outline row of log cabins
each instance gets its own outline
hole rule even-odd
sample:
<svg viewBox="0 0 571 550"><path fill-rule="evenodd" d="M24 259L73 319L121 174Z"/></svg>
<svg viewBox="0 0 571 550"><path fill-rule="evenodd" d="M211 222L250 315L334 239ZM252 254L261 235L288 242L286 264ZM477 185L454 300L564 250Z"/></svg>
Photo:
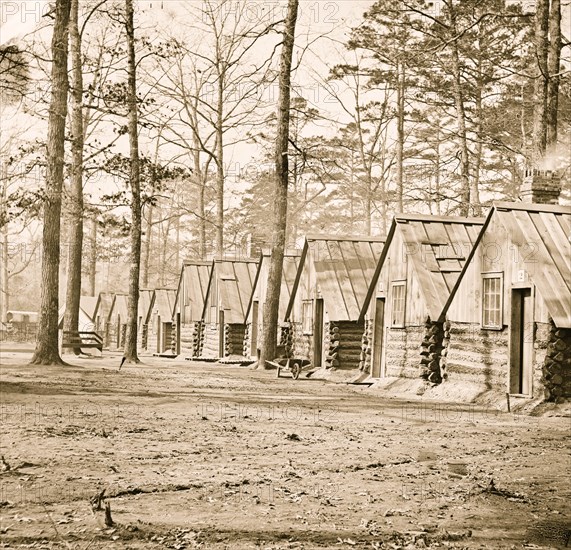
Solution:
<svg viewBox="0 0 571 550"><path fill-rule="evenodd" d="M359 378L424 380L426 384L454 383L515 395L547 399L571 397L571 208L533 202L495 203L486 218L465 218L407 214L396 215L385 239L369 237L307 236L302 249L285 252L279 312L279 341L291 356L309 360L313 367L324 371L341 370ZM141 350L192 359L217 360L255 359L259 353L263 331L263 309L270 256L266 253L256 260L246 258L185 261L176 290L141 291L139 321ZM111 301L106 322L109 341L118 348L124 340L125 297L117 294Z"/></svg>
<svg viewBox="0 0 571 550"><path fill-rule="evenodd" d="M386 240L367 237L308 236L301 251L286 253L280 305L280 343L285 345L290 356L309 359L315 368L346 370L376 379L423 379L433 385L449 381L509 394L540 398L571 397L571 256L570 251L571 209L553 205L497 202L485 218L458 218L408 214L395 216ZM188 326L185 352L192 358L228 358L241 354L249 358L257 357L263 331L262 315L269 256L262 254L254 273L255 262L229 261L225 271L218 260L202 267L204 274L190 262L183 268L195 274L183 283L189 287L202 289L189 299L197 313L177 323L182 335ZM245 298L250 288L251 294L244 309Z"/></svg>

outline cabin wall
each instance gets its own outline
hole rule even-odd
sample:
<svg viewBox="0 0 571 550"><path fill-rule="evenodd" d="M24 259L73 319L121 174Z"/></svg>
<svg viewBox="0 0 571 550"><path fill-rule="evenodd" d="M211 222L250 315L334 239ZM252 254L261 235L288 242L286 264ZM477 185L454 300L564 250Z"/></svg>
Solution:
<svg viewBox="0 0 571 550"><path fill-rule="evenodd" d="M243 354L243 345L245 333L245 324L226 324L222 325L211 323L205 325L202 333L201 352L200 356L204 358L217 359L221 358L220 353L220 330L224 330L224 352L223 357L228 357Z"/></svg>
<svg viewBox="0 0 571 550"><path fill-rule="evenodd" d="M491 222L461 283L447 315L450 326L450 339L443 354L441 371L445 380L483 384L487 389L502 392L509 391L511 314L513 289L530 288L533 299L533 326L525 329L527 334L533 338L532 383L532 396L536 398L555 398L568 395L571 378L563 368L565 361L571 354L571 336L562 329L556 337L547 308L536 287L530 281L530 273L542 267L535 257L533 242L517 246L496 216ZM482 329L482 296L483 288L482 277L483 273L500 273L503 277L502 329ZM552 356L562 353L556 361L555 374L550 371L553 363L548 355L548 348ZM553 353L556 341L560 351ZM571 371L571 361L566 368Z"/></svg>
<svg viewBox="0 0 571 550"><path fill-rule="evenodd" d="M183 323L181 322L178 328L180 332L180 355L192 357L196 356L196 352L200 329L200 322L189 322Z"/></svg>
<svg viewBox="0 0 571 550"><path fill-rule="evenodd" d="M366 329L363 340L363 355L361 367L372 373L376 366L372 364L374 322L380 322L375 319L376 299L385 298L383 326L383 348L380 368L378 369L381 377L417 378L422 374L421 365L421 348L426 332L425 324L428 316L426 305L418 279L413 270L409 258L410 254L419 252L408 248L403 241L401 234L397 228L388 250L368 311ZM404 326L393 326L392 320L394 307L392 289L393 283L405 281L405 307Z"/></svg>
<svg viewBox="0 0 571 550"><path fill-rule="evenodd" d="M325 367L329 368L334 368L351 370L360 368L362 352L362 342L365 329L365 324L351 321L329 321L325 323L324 332L323 346Z"/></svg>

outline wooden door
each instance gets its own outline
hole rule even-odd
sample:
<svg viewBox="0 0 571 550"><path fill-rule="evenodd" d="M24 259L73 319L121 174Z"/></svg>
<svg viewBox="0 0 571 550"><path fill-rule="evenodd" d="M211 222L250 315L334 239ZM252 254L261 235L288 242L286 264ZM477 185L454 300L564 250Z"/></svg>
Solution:
<svg viewBox="0 0 571 550"><path fill-rule="evenodd" d="M323 299L316 299L315 302L314 321L313 330L313 360L312 362L314 367L322 367L323 334L324 308Z"/></svg>
<svg viewBox="0 0 571 550"><path fill-rule="evenodd" d="M251 357L257 357L258 339L258 328L259 306L259 301L253 301L252 308L251 329L252 333L251 342L251 349L250 353Z"/></svg>
<svg viewBox="0 0 571 550"><path fill-rule="evenodd" d="M219 358L225 357L225 329L224 310L219 310L219 326L218 324L219 332Z"/></svg>
<svg viewBox="0 0 571 550"><path fill-rule="evenodd" d="M385 298L377 298L375 305L374 322L373 331L371 375L374 378L379 378L385 375L385 369L381 368L381 364L383 355L383 347L385 315Z"/></svg>
<svg viewBox="0 0 571 550"><path fill-rule="evenodd" d="M509 389L510 393L528 395L532 394L533 358L534 332L533 327L533 296L530 288L512 289L511 304L510 346L510 374Z"/></svg>

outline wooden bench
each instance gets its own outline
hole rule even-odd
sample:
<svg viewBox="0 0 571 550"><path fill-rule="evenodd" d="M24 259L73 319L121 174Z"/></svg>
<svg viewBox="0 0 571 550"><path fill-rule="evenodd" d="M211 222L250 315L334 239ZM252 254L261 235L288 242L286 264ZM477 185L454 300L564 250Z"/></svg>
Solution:
<svg viewBox="0 0 571 550"><path fill-rule="evenodd" d="M103 348L103 340L102 336L95 332L83 331L63 331L62 348L94 348L102 352Z"/></svg>

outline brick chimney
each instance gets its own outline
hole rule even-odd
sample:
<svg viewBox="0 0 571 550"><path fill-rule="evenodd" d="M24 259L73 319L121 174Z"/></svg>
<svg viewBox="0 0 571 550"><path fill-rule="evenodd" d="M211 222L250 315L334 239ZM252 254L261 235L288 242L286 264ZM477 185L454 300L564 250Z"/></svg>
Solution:
<svg viewBox="0 0 571 550"><path fill-rule="evenodd" d="M551 204L558 204L559 198L561 191L561 179L557 172L550 170L543 170L527 168L525 171L524 178L520 190L520 196L522 201L528 203Z"/></svg>

